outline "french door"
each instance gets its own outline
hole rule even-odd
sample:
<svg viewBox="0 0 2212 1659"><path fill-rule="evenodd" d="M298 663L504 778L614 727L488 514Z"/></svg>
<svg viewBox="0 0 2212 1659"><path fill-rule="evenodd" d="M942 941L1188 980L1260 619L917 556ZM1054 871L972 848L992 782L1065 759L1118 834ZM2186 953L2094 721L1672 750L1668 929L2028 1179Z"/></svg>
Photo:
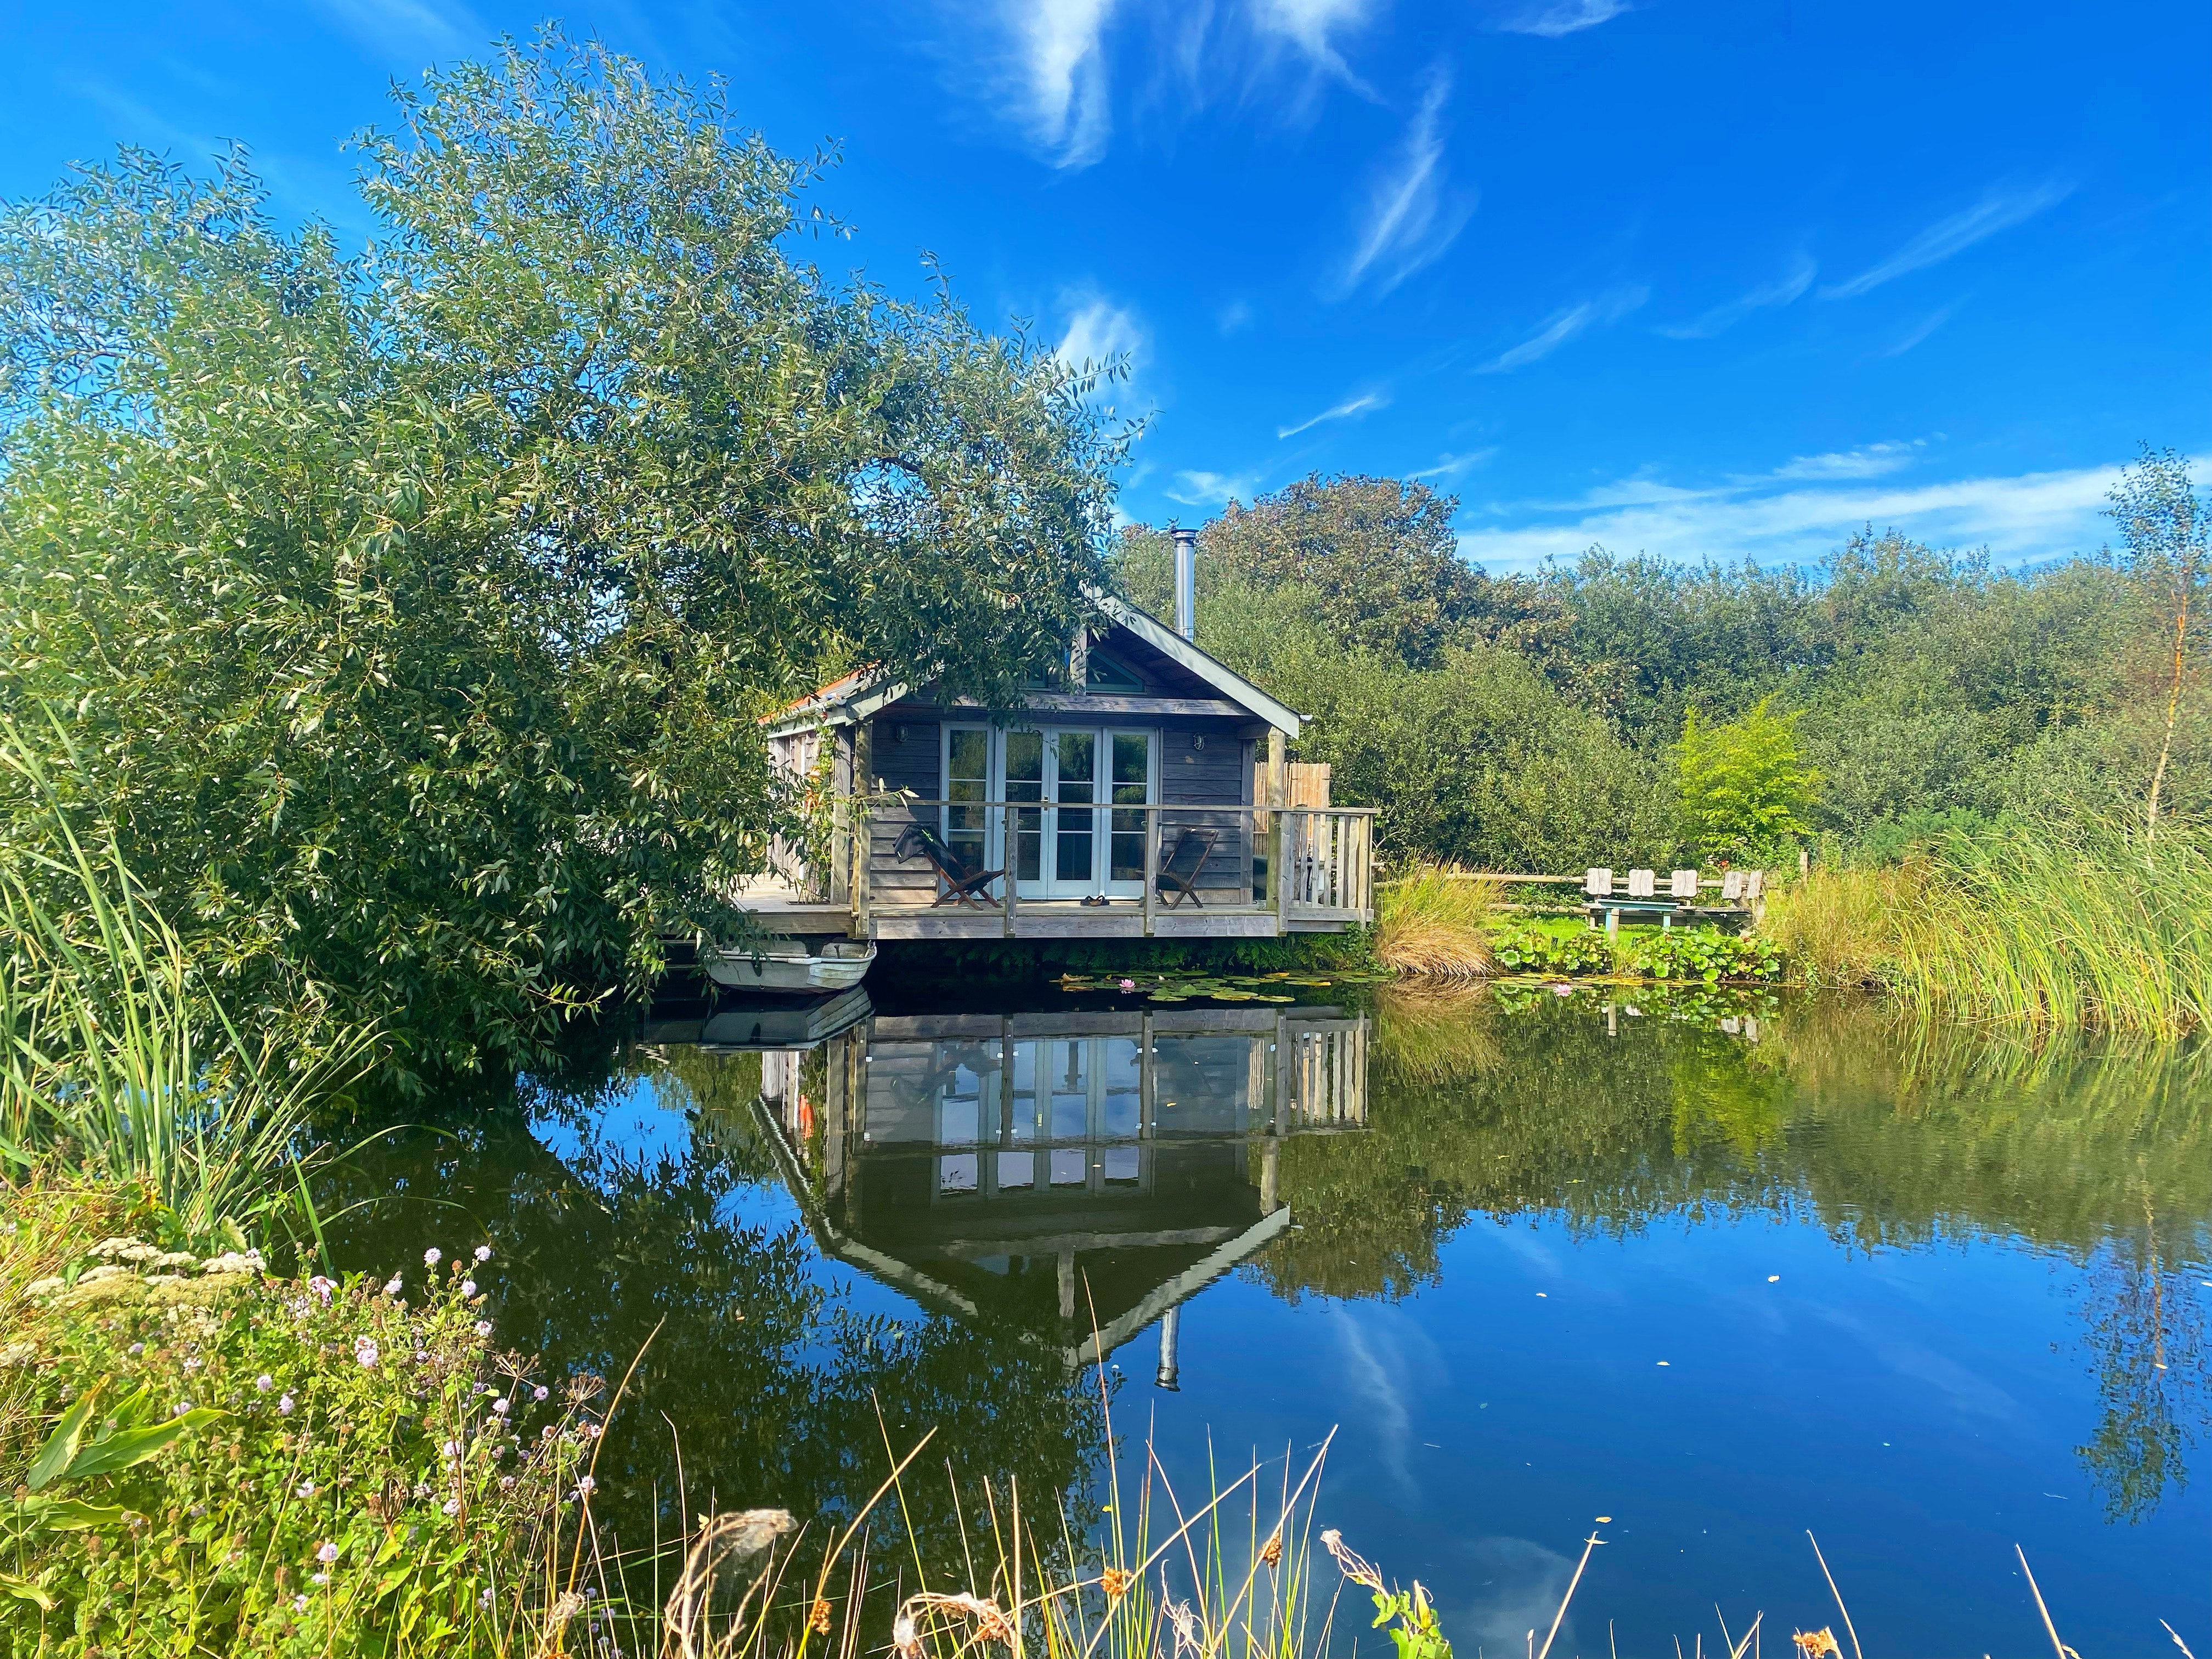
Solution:
<svg viewBox="0 0 2212 1659"><path fill-rule="evenodd" d="M946 734L947 799L957 803L988 799L1013 804L1011 846L1000 845L1007 831L1003 815L951 805L946 808L948 840L963 836L1012 870L1018 896L1045 899L1103 896L1140 898L1143 890L1146 814L1140 809L1157 799L1157 744L1151 731L1053 726L994 731L982 727L950 727Z"/></svg>

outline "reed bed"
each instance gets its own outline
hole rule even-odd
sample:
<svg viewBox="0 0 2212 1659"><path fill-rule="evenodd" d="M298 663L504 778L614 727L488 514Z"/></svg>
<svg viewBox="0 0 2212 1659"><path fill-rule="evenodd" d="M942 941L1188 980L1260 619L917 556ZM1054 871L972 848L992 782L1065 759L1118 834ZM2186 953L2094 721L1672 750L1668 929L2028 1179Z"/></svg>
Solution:
<svg viewBox="0 0 2212 1659"><path fill-rule="evenodd" d="M1417 864L1404 873L1378 884L1374 949L1377 960L1395 972L1445 979L1471 979L1489 974L1494 966L1489 933L1498 908L1499 882L1451 865Z"/></svg>
<svg viewBox="0 0 2212 1659"><path fill-rule="evenodd" d="M1796 975L1812 984L1878 986L1911 1012L2045 1030L2071 1026L2175 1039L2212 1022L2212 853L2203 838L2173 830L2148 848L2121 825L2012 824L1975 836L1955 836L1901 869L1820 871L1776 895L1764 927L1790 957Z"/></svg>
<svg viewBox="0 0 2212 1659"><path fill-rule="evenodd" d="M0 765L43 811L51 852L12 847L0 861L0 1163L17 1181L35 1166L83 1182L143 1188L160 1211L173 1241L212 1248L243 1248L251 1226L296 1215L307 1110L313 1101L356 1072L368 1054L368 1034L357 1034L303 1061L284 1062L268 1043L249 1042L204 981L184 943L108 839L82 839L29 746L0 721Z"/></svg>

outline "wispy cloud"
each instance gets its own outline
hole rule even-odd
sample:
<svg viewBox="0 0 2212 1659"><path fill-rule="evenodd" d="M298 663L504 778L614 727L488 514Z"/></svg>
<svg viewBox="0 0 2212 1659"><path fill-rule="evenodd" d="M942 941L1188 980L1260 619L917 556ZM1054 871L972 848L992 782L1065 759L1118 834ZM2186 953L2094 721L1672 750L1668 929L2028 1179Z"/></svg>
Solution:
<svg viewBox="0 0 2212 1659"><path fill-rule="evenodd" d="M1094 292L1080 289L1061 296L1061 308L1069 319L1054 354L1071 373L1097 372L1105 375L1093 396L1105 398L1118 386L1122 400L1133 402L1137 395L1137 376L1146 365L1150 346L1149 332L1131 311Z"/></svg>
<svg viewBox="0 0 2212 1659"><path fill-rule="evenodd" d="M1263 33L1286 38L1316 64L1363 90L1367 90L1335 46L1334 37L1340 32L1349 32L1365 22L1369 9L1367 0L1252 0L1253 23Z"/></svg>
<svg viewBox="0 0 2212 1659"><path fill-rule="evenodd" d="M1118 0L1011 0L1003 15L1015 41L1008 81L1016 119L1057 166L1085 167L1103 155L1111 125L1103 36Z"/></svg>
<svg viewBox="0 0 2212 1659"><path fill-rule="evenodd" d="M1409 472L1404 476L1413 479L1431 478L1449 479L1488 463L1498 453L1495 445L1464 453L1445 453L1431 466Z"/></svg>
<svg viewBox="0 0 2212 1659"><path fill-rule="evenodd" d="M1534 5L1498 26L1506 31L1555 39L1603 24L1632 9L1625 0L1553 0L1552 3Z"/></svg>
<svg viewBox="0 0 2212 1659"><path fill-rule="evenodd" d="M1639 285L1617 289L1555 313L1534 337L1507 350L1476 371L1480 373L1510 373L1541 359L1591 327L1610 325L1640 307L1648 296L1648 289Z"/></svg>
<svg viewBox="0 0 2212 1659"><path fill-rule="evenodd" d="M1716 306L1687 324L1660 326L1655 331L1666 337L1687 340L1715 337L1758 310L1789 305L1802 295L1811 285L1818 268L1813 259L1802 256L1790 271L1776 281L1753 289L1735 299Z"/></svg>
<svg viewBox="0 0 2212 1659"><path fill-rule="evenodd" d="M2034 217L2070 194L2072 185L2053 180L2031 188L1992 187L1976 204L1929 227L1889 257L1848 281L1820 289L1820 298L1829 300L1855 297L1905 275L1936 264L1988 238Z"/></svg>
<svg viewBox="0 0 2212 1659"><path fill-rule="evenodd" d="M427 52L434 56L453 55L483 46L492 33L467 7L441 0L318 0L318 8L370 48L390 54Z"/></svg>
<svg viewBox="0 0 2212 1659"><path fill-rule="evenodd" d="M1248 501L1256 495L1262 477L1261 473L1225 474L1206 471L1179 471L1175 476L1176 482L1163 492L1182 504L1194 507L1220 507L1231 500Z"/></svg>
<svg viewBox="0 0 2212 1659"><path fill-rule="evenodd" d="M1912 465L1925 447L1925 440L1917 439L1908 441L1881 441L1840 452L1832 452L1808 457L1796 457L1765 476L1778 480L1831 480L1861 479L1887 475Z"/></svg>
<svg viewBox="0 0 2212 1659"><path fill-rule="evenodd" d="M1881 354L1885 357L1899 356L1911 350L1942 327L1961 307L1966 301L1962 299L1939 308L1914 325Z"/></svg>
<svg viewBox="0 0 2212 1659"><path fill-rule="evenodd" d="M1384 294L1442 255L1458 234L1475 206L1473 192L1452 191L1445 173L1440 122L1450 90L1449 78L1440 70L1433 73L1392 167L1377 182L1370 196L1367 219L1340 281L1340 292L1347 293L1371 277Z"/></svg>
<svg viewBox="0 0 2212 1659"><path fill-rule="evenodd" d="M1391 400L1389 393L1378 390L1360 393L1296 424L1279 428L1276 433L1279 440L1290 438L1325 422L1340 420L1361 418L1368 414L1389 406Z"/></svg>
<svg viewBox="0 0 2212 1659"><path fill-rule="evenodd" d="M1225 337L1235 334L1250 325L1254 317L1253 308L1247 301L1240 298L1231 301L1217 313L1216 322L1218 331Z"/></svg>
<svg viewBox="0 0 2212 1659"><path fill-rule="evenodd" d="M1464 555L1492 569L1527 569L1551 558L1571 559L1592 545L1679 562L1753 558L1769 564L1815 563L1870 522L1942 547L1987 547L2001 562L2023 562L2094 548L2103 537L2106 493L2120 472L2120 464L2008 476L1967 477L1912 485L1874 483L1874 475L1892 471L1893 447L1873 445L1830 456L1801 458L1767 474L1703 488L1677 486L1649 478L1622 479L1572 501L1496 502L1466 509L1462 520L1488 519L1489 525L1463 530L1459 541Z"/></svg>

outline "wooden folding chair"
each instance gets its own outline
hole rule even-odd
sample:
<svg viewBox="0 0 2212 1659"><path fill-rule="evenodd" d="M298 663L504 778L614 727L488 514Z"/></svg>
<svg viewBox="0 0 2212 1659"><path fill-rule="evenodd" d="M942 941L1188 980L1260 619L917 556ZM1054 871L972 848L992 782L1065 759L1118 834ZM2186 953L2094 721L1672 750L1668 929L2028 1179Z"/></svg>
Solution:
<svg viewBox="0 0 2212 1659"><path fill-rule="evenodd" d="M1197 878L1220 836L1218 830L1194 828L1185 830L1159 867L1157 877L1157 890L1169 908L1178 908L1185 898L1203 908L1203 902L1197 890Z"/></svg>
<svg viewBox="0 0 2212 1659"><path fill-rule="evenodd" d="M969 866L928 826L918 822L909 823L894 845L894 857L903 862L917 856L927 859L947 889L933 902L932 908L950 903L962 904L980 909L988 908L976 896L1006 873L1005 869L981 870Z"/></svg>

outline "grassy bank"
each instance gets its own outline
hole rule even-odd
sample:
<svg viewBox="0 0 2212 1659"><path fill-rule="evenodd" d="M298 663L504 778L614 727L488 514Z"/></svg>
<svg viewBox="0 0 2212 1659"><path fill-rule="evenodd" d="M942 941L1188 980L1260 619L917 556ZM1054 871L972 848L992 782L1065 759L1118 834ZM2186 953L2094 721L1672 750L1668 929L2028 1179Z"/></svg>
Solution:
<svg viewBox="0 0 2212 1659"><path fill-rule="evenodd" d="M2119 825L2009 825L1975 836L1955 835L1899 868L1820 871L1775 895L1765 927L1789 958L1793 977L1808 984L1879 988L1907 1008L1929 1015L2041 1029L2080 1026L2174 1039L2212 1020L2212 854L2203 839L2172 828L2149 847Z"/></svg>

